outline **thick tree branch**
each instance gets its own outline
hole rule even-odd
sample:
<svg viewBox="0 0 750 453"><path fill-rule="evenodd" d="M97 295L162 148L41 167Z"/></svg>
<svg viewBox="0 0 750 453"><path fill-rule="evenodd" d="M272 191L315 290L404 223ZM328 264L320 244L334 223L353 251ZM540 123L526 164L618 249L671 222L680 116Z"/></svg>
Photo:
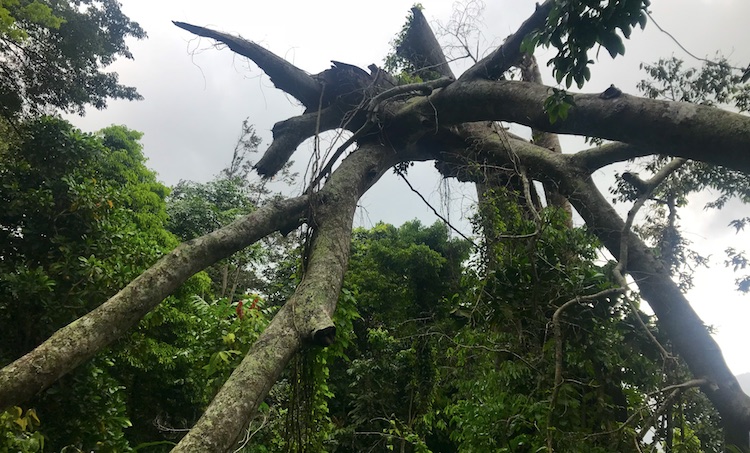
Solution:
<svg viewBox="0 0 750 453"><path fill-rule="evenodd" d="M343 113L335 106L329 106L319 112L315 111L281 121L276 123L273 128L273 141L262 157L255 166L256 171L262 176L271 177L278 173L289 160L302 142L318 133L339 127Z"/></svg>
<svg viewBox="0 0 750 453"><path fill-rule="evenodd" d="M504 72L517 63L518 63L522 55L520 47L523 40L528 34L543 27L550 12L554 4L554 0L547 0L541 5L537 4L535 11L518 29L515 33L506 38L505 42L489 55L478 62L462 74L459 80L463 81L467 81L475 79L484 79L495 80L500 78Z"/></svg>
<svg viewBox="0 0 750 453"><path fill-rule="evenodd" d="M412 125L427 118L434 118L442 127L467 122L489 120L514 122L549 132L599 137L657 150L661 153L710 163L750 173L750 117L703 105L647 99L624 94L612 99L603 99L597 94L573 94L575 105L570 108L567 119L551 123L542 106L552 90L548 87L524 82L508 81L493 82L480 80L464 83L459 80L443 90L435 93L427 99L415 99L394 116L392 121Z"/></svg>
<svg viewBox="0 0 750 453"><path fill-rule="evenodd" d="M425 79L433 72L438 74L444 77L455 78L452 71L449 66L442 49L426 19L418 7L414 7L411 9L413 16L409 29L397 49L397 53L411 62L414 67L417 68L417 75Z"/></svg>
<svg viewBox="0 0 750 453"><path fill-rule="evenodd" d="M378 114L383 108L383 104L388 100L409 93L416 92L428 96L436 89L444 87L453 82L453 79L449 77L441 77L441 78L425 82L401 85L394 87L376 95L369 101L366 112L367 116L367 121L350 137L341 145L337 148L324 167L313 180L309 186L308 191L313 190L323 178L329 174L339 157L352 145L370 133L374 125L378 122Z"/></svg>
<svg viewBox="0 0 750 453"><path fill-rule="evenodd" d="M661 154L658 150L650 147L629 144L618 142L613 142L599 146L576 152L571 158L577 163L575 164L586 168L592 173L601 168L614 163L645 156Z"/></svg>
<svg viewBox="0 0 750 453"><path fill-rule="evenodd" d="M727 366L720 349L706 327L690 305L663 265L640 239L630 234L627 241L628 253L627 268L638 286L642 295L655 312L660 326L666 333L676 350L685 361L696 378L709 380L710 384L701 388L718 410L725 425L728 443L743 446L747 445L747 426L750 426L750 397L743 393L736 379ZM620 255L620 235L625 225L615 211L598 190L590 178L572 180L568 179L565 186L569 190L570 200L585 220L590 230L596 235L615 257Z"/></svg>
<svg viewBox="0 0 750 453"><path fill-rule="evenodd" d="M196 35L213 39L226 45L234 52L248 58L258 65L269 77L276 87L298 99L306 108L317 109L318 101L321 95L322 86L309 74L257 44L239 37L182 22L173 21L174 25Z"/></svg>
<svg viewBox="0 0 750 453"><path fill-rule="evenodd" d="M349 257L352 222L357 202L361 196L384 172L399 160L393 150L377 145L370 145L351 154L332 175L324 187L315 197L318 201L312 208L312 225L315 231L305 276L293 295L275 317L219 392L198 422L173 451L178 452L224 452L233 446L290 359L303 343L329 345L334 341L335 328L331 320L342 284Z"/></svg>
<svg viewBox="0 0 750 453"><path fill-rule="evenodd" d="M524 55L519 65L522 75L522 80L533 83L542 84L542 77L536 59L533 55ZM562 148L557 134L532 129L532 141L537 145L546 148L555 153L562 153ZM572 209L569 202L553 187L544 186L547 203L565 211L568 215L566 225L572 229Z"/></svg>
<svg viewBox="0 0 750 453"><path fill-rule="evenodd" d="M21 403L48 387L58 379L122 336L147 313L195 273L247 246L275 231L290 231L302 222L309 200L306 196L275 202L259 209L253 213L205 236L183 243L156 263L114 296L91 312L59 330L37 348L0 370L0 410Z"/></svg>
<svg viewBox="0 0 750 453"><path fill-rule="evenodd" d="M668 270L643 241L632 234L627 234L627 269L658 318L659 324L697 379L706 379L710 384L701 387L720 413L725 424L728 441L733 444L747 446L747 426L750 426L750 397L744 394L724 359L720 349L701 320L670 276ZM613 256L620 256L621 239L625 224L614 209L603 196L590 178L588 169L577 166L570 156L553 154L530 143L512 138L493 141L488 134L477 146L480 153L478 162L491 162L495 165L505 165L511 162L507 148L511 145L513 158L529 168L535 176L543 182L554 182L582 216L589 230L596 235ZM449 150L440 156L449 159L454 156Z"/></svg>
<svg viewBox="0 0 750 453"><path fill-rule="evenodd" d="M686 160L682 158L676 158L665 165L648 181L643 183L643 190L634 204L628 212L625 223L621 232L618 263L613 270L615 276L621 286L627 287L625 276L627 272L628 254L628 239L630 235L632 226L635 220L637 213L640 209L651 196L656 188L669 176L686 163Z"/></svg>

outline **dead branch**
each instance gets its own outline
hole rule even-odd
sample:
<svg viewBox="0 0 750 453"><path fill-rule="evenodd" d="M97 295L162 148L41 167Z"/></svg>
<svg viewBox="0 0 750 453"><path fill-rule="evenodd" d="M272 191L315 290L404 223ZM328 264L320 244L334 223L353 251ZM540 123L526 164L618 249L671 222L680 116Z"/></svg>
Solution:
<svg viewBox="0 0 750 453"><path fill-rule="evenodd" d="M535 11L518 29L515 33L506 38L505 42L489 55L478 62L461 75L459 80L464 81L476 79L498 80L504 72L517 63L521 57L521 44L524 38L530 33L543 27L549 14L554 4L554 0L547 0L541 5L537 4Z"/></svg>
<svg viewBox="0 0 750 453"><path fill-rule="evenodd" d="M425 82L402 85L391 88L375 96L369 101L367 109L367 122L363 125L350 137L341 145L335 151L324 167L313 180L309 186L307 191L309 192L315 188L319 182L331 172L333 166L343 153L352 145L370 132L378 120L377 114L387 100L404 94L416 92L424 96L429 96L436 89L444 87L453 82L453 79L449 77L442 78Z"/></svg>
<svg viewBox="0 0 750 453"><path fill-rule="evenodd" d="M263 177L272 177L286 164L302 142L318 133L330 130L339 126L343 113L335 106L330 106L319 111L314 111L282 121L276 123L272 129L273 141L262 157L255 166L256 171Z"/></svg>
<svg viewBox="0 0 750 453"><path fill-rule="evenodd" d="M264 48L253 42L242 38L206 28L177 21L173 21L174 25L196 35L213 39L226 45L234 52L250 59L266 73L277 88L291 95L300 101L305 107L313 109L317 107L322 88L320 84L309 74Z"/></svg>
<svg viewBox="0 0 750 453"><path fill-rule="evenodd" d="M424 79L428 78L431 71L445 77L454 78L453 73L449 66L443 51L426 19L418 7L411 8L413 18L407 32L397 50L398 54L412 63L417 70L416 75Z"/></svg>

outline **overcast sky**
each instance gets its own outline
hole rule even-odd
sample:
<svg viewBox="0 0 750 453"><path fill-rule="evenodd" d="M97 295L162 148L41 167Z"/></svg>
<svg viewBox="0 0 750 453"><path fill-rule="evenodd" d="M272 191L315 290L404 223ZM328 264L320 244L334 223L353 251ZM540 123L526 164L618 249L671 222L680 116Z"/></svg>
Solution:
<svg viewBox="0 0 750 453"><path fill-rule="evenodd" d="M81 129L91 132L111 124L122 124L145 133L143 142L149 163L165 184L172 185L183 179L207 182L228 163L243 120L247 117L263 139L262 151L270 144L272 125L302 111L297 103L276 89L255 65L225 49L214 49L210 40L200 40L171 24L172 19L214 28L254 40L312 74L328 68L332 59L364 67L374 62L380 66L414 1L410 0L390 0L377 4L345 0L311 2L298 0L251 2L235 0L200 1L196 0L122 0L124 12L146 29L149 39L130 43L135 61L119 61L111 68L119 73L122 83L137 87L146 100L139 102L112 102L106 111L90 110L86 117L70 118ZM721 213L701 209L710 194L679 213L685 233L701 253L712 254L714 267L697 273L696 288L687 295L705 322L717 328L716 336L734 373L750 373L750 359L745 348L750 342L750 297L732 292L734 275L723 267L723 250L730 245L741 249L748 241L748 234L736 234L727 225L730 219L750 215L747 208L736 204ZM718 50L740 67L750 63L749 0L653 0L651 9L654 19L695 55L711 58ZM613 83L629 94L637 94L636 83L644 77L638 65L674 55L692 65L700 65L689 57L666 35L649 22L645 31L635 33L626 44L626 55L613 61L604 50L592 70L592 79L584 91L599 92ZM436 218L400 180L388 174L363 198L357 221L367 227L381 220L398 225L415 217L430 225ZM438 208L450 199L450 216L469 233L465 217L470 215L474 191L455 184L444 185L430 164L422 164L409 170L410 181ZM494 0L484 9L482 50L502 41L534 10L534 0ZM425 15L433 24L448 22L453 8L453 0L422 0ZM598 176L604 190L612 180L612 171L603 170ZM574 152L582 144L577 140L564 140L565 152ZM300 152L293 156L302 170L310 153ZM544 71L544 53L537 54ZM548 84L552 84L551 74L544 74Z"/></svg>

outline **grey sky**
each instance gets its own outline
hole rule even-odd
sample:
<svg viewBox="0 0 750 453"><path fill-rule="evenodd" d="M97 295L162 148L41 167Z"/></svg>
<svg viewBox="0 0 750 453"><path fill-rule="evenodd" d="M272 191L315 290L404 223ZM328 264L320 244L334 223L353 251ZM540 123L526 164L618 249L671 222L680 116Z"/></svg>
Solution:
<svg viewBox="0 0 750 453"><path fill-rule="evenodd" d="M70 118L82 129L91 131L116 123L145 132L143 142L150 164L164 182L171 185L182 179L208 181L228 163L243 119L248 118L263 138L262 151L270 144L272 124L302 111L296 102L274 88L258 68L225 49L217 51L209 40L200 40L170 24L173 19L241 35L262 44L312 74L326 69L333 59L364 67L372 63L381 64L391 41L401 27L414 0L388 0L375 7L372 3L344 0L312 2L298 0L269 2L174 0L122 0L124 12L140 23L149 34L149 39L130 44L136 61L119 61L111 68L119 73L123 83L136 86L145 98L144 102L112 102L106 111L90 111L86 117ZM730 219L748 215L746 208L735 204L729 212L702 211L704 200L681 212L681 224L700 252L714 255L714 268L697 274L696 288L687 295L706 323L719 328L716 336L734 373L750 372L745 346L750 340L750 300L732 291L734 276L722 266L722 251L728 246L742 248L749 238L725 227ZM651 10L655 20L695 55L712 57L718 50L741 67L750 63L750 30L747 26L750 4L747 0L654 0ZM697 67L700 63L691 59L667 36L650 23L644 32L636 31L626 45L626 56L613 60L602 50L585 91L599 92L613 83L630 94L636 94L635 84L644 76L637 65L674 55ZM363 199L358 221L367 227L381 220L397 224L416 217L429 224L436 218L400 180L388 174ZM438 207L446 197L454 201L449 213L469 233L465 217L471 214L472 190L451 183L448 191L429 163L412 168L409 175L414 185ZM496 0L488 3L482 21L486 46L509 35L534 10L534 0ZM428 20L447 23L453 7L453 0L422 0ZM581 147L581 140L564 140L565 152L572 152ZM293 157L302 169L308 158L304 150ZM599 174L603 187L612 181L612 170ZM544 52L537 53L542 65L546 61ZM549 74L545 74L548 85L553 83Z"/></svg>

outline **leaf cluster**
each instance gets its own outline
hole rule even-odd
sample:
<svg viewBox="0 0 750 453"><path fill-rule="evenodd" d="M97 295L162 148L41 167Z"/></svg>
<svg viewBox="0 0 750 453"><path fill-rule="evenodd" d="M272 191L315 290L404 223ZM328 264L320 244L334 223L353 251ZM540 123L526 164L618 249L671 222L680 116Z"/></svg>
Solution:
<svg viewBox="0 0 750 453"><path fill-rule="evenodd" d="M536 46L541 45L547 47L551 46L557 49L557 53L547 64L553 67L553 74L559 84L565 81L565 86L569 88L574 81L580 89L591 75L589 65L595 63L589 56L589 51L597 45L604 47L613 59L618 55L624 55L625 49L621 36L629 40L634 26L645 27L647 20L646 10L651 0L615 0L604 2L597 0L561 0L555 2L543 29L527 35L522 44L522 51L531 53Z"/></svg>
<svg viewBox="0 0 750 453"><path fill-rule="evenodd" d="M86 104L99 109L104 108L108 99L141 99L134 87L120 85L117 74L101 71L118 57L133 58L125 41L130 37L141 39L147 36L140 26L122 13L119 2L114 0L96 1L92 0L70 1L11 0L0 3L0 102L0 113L7 117L45 112L49 108L83 114Z"/></svg>

